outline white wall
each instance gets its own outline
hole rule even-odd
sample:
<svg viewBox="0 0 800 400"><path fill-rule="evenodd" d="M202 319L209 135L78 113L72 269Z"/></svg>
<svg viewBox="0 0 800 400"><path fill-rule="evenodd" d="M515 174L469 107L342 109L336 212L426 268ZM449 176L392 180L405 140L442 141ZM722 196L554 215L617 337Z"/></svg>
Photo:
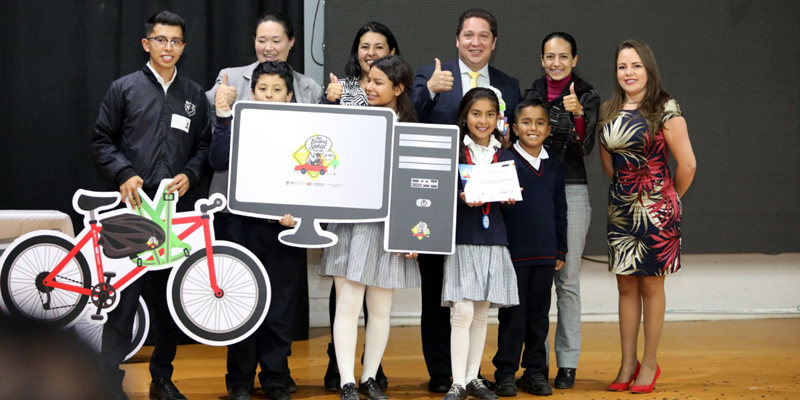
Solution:
<svg viewBox="0 0 800 400"><path fill-rule="evenodd" d="M666 278L667 306L667 320L729 319L742 318L800 317L800 252L776 255L752 254L684 255L682 259L683 270ZM584 321L616 321L617 294L614 276L607 271L607 265L584 260L581 273L582 313ZM309 255L309 273L310 321L312 327L328 326L328 298L332 279L318 277L316 273L319 263L320 250L310 250ZM395 291L392 319L393 325L419 325L420 289ZM553 304L551 308L551 320L555 314L555 294L553 294ZM589 256L594 259L605 259L605 256Z"/></svg>

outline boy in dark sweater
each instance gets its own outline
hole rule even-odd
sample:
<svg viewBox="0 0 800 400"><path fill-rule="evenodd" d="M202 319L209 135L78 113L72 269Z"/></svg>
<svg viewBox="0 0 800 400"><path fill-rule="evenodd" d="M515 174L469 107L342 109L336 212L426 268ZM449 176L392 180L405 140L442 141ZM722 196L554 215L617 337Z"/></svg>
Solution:
<svg viewBox="0 0 800 400"><path fill-rule="evenodd" d="M547 364L545 346L549 325L549 313L554 272L563 268L567 249L567 207L563 172L558 158L550 158L542 145L551 130L547 111L539 100L524 100L516 108L514 130L519 139L509 150L513 155L520 184L524 189L524 201L519 202L512 208L504 210L510 252L517 275L520 306L499 309L498 350L492 361L496 368L497 392L498 396L517 396L517 386L534 395L545 396L553 393L547 382ZM515 382L515 374L520 365L522 355L521 365L525 370L521 379Z"/></svg>

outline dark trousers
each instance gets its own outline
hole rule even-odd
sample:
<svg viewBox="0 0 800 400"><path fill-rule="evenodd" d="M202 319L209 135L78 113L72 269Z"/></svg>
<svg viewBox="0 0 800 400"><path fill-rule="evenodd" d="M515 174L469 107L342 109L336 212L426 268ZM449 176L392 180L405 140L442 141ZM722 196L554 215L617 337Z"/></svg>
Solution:
<svg viewBox="0 0 800 400"><path fill-rule="evenodd" d="M175 358L178 342L184 335L174 321L167 305L167 284L171 269L156 271L149 271L132 283L119 294L119 303L113 311L108 313L102 334L101 355L104 366L112 380L112 387L121 387L125 372L119 368L130 347L134 320L140 296L145 296L151 315L151 330L154 336L154 348L150 361L149 369L153 380L161 378L171 380L173 369L172 362ZM203 185L191 190L177 203L176 212L193 210L194 204ZM155 188L145 190L147 195L152 199L156 198ZM116 280L122 278L117 275Z"/></svg>
<svg viewBox="0 0 800 400"><path fill-rule="evenodd" d="M298 291L297 287L300 274L305 272L306 264L306 249L285 246L278 239L278 234L285 228L276 222L228 214L216 214L215 219L215 229L217 236L241 244L253 253L265 267L271 285L271 299L268 313L263 323L254 334L240 342L228 346L226 384L227 388L238 386L253 389L257 364L262 368L258 376L262 387L266 389L272 387L286 387L290 376L288 361L295 328L295 319Z"/></svg>
<svg viewBox="0 0 800 400"><path fill-rule="evenodd" d="M166 286L171 270L164 270L147 272L120 293L118 306L107 316L102 335L102 356L105 367L113 378L115 387L121 387L124 373L119 367L130 348L134 320L140 295L145 295L151 314L151 329L154 335L155 345L150 361L149 369L153 380L162 378L171 380L173 369L172 362L175 357L178 340L182 337L182 333L175 323L168 309L166 296L167 292Z"/></svg>
<svg viewBox="0 0 800 400"><path fill-rule="evenodd" d="M430 378L448 378L452 375L451 370L450 341L450 309L441 305L444 274L444 255L420 254L418 260L421 282L421 337L423 354Z"/></svg>
<svg viewBox="0 0 800 400"><path fill-rule="evenodd" d="M554 265L541 266L515 267L517 277L520 305L499 309L498 314L499 323L498 330L498 350L492 361L496 368L495 379L499 381L503 377L515 375L520 365L520 355L522 356L521 363L525 375L544 373L548 365L547 360L548 355L545 347L549 326L549 313L551 301L551 291L554 275Z"/></svg>

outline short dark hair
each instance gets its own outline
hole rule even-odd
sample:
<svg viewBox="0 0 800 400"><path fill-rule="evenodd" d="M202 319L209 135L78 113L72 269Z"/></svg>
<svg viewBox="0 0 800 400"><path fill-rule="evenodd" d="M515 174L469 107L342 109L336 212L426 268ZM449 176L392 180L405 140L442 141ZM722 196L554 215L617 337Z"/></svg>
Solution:
<svg viewBox="0 0 800 400"><path fill-rule="evenodd" d="M368 32L372 32L380 34L386 38L389 51L395 50L395 55L400 55L400 51L399 46L395 37L389 28L378 22L373 21L366 24L359 29L355 37L351 48L350 57L345 67L345 74L348 76L353 76L359 78L367 71L363 71L358 60L358 49L361 37Z"/></svg>
<svg viewBox="0 0 800 400"><path fill-rule="evenodd" d="M254 33L254 38L259 26L263 23L271 21L279 23L283 26L285 35L290 39L294 37L293 30L293 26L290 20L284 13L280 12L270 12L272 13L267 13L260 17L256 22Z"/></svg>
<svg viewBox="0 0 800 400"><path fill-rule="evenodd" d="M514 111L515 120L518 120L521 113L525 108L530 107L542 107L545 111L545 113L549 115L549 109L544 102L537 98L527 98L518 103ZM549 124L549 118L548 121Z"/></svg>
<svg viewBox="0 0 800 400"><path fill-rule="evenodd" d="M469 18L480 18L485 20L489 23L491 32L494 38L496 38L498 34L498 30L497 21L495 17L490 13L482 9L476 8L466 10L460 17L456 34L457 38L462 31L465 20Z"/></svg>
<svg viewBox="0 0 800 400"><path fill-rule="evenodd" d="M280 61L266 61L258 64L254 70L251 79L251 90L254 90L259 78L263 75L276 75L283 79L286 85L287 93L293 93L293 71L286 62Z"/></svg>
<svg viewBox="0 0 800 400"><path fill-rule="evenodd" d="M542 44L542 55L544 55L545 48L545 44L549 41L554 38L560 38L566 41L570 44L571 48L571 53L574 58L577 54L577 44L573 36L567 33L563 32L552 32L543 39Z"/></svg>
<svg viewBox="0 0 800 400"><path fill-rule="evenodd" d="M154 30L155 25L158 24L170 26L177 26L181 28L182 33L185 37L186 28L185 20L178 15L169 11L165 10L150 16L145 23L145 36L149 36Z"/></svg>

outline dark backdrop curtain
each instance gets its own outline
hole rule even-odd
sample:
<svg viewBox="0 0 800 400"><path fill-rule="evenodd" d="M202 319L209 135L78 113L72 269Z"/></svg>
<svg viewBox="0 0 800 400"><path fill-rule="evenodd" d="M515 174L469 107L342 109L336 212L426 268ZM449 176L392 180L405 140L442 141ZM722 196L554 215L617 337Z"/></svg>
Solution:
<svg viewBox="0 0 800 400"><path fill-rule="evenodd" d="M256 19L265 12L282 11L293 22L296 41L288 61L299 73L304 71L303 2L290 0L239 0L233 1L167 0L71 1L2 0L0 4L0 77L4 78L0 95L0 209L56 209L71 215L77 233L83 228L83 218L72 209L71 201L73 193L80 188L95 190L119 190L96 168L89 145L100 103L111 83L119 77L141 69L148 59L140 42L144 35L144 23L149 16L165 9L177 13L187 21L185 36L188 45L177 65L178 71L207 89L211 87L220 69L224 67L245 65L254 61L253 38ZM307 339L308 301L299 303L296 339ZM307 285L299 288L298 298L307 300Z"/></svg>
<svg viewBox="0 0 800 400"><path fill-rule="evenodd" d="M96 167L88 145L101 100L113 80L142 68L148 59L139 42L144 35L144 22L151 14L166 9L181 15L187 22L185 37L188 44L177 66L179 72L207 89L211 87L220 69L224 67L244 65L256 60L253 49L254 25L259 16L270 11L285 12L293 23L296 41L288 61L300 72L304 71L303 2L290 0L182 1L125 0L117 1L38 1L13 0L0 2L0 75L6 79L0 92L0 120L3 124L0 145L0 209L55 209L71 214L78 232L82 226L82 219L71 207L72 194L79 188L98 190L117 190Z"/></svg>

